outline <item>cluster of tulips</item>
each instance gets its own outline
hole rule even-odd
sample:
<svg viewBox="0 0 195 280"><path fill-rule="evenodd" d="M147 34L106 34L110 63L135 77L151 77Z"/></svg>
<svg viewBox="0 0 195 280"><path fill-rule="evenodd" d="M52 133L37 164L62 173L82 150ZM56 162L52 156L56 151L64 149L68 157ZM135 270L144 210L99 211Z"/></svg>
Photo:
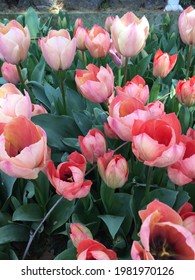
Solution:
<svg viewBox="0 0 195 280"><path fill-rule="evenodd" d="M44 128L32 122L34 116L51 113L42 104L38 103L27 80L23 80L22 65L28 55L31 42L30 32L28 26L24 27L14 19L5 25L0 24L0 58L2 62L1 72L5 82L0 88L0 170L11 177L22 178L28 180L36 180L41 172L45 174L58 195L70 201L87 197L93 189L93 179L90 173L96 168L101 179L112 196L114 192L122 191L129 182L134 162L141 162L151 171L155 168L163 168L167 173L169 180L178 186L195 183L195 135L193 110L191 110L190 128L183 134L181 124L175 112L166 113L165 104L160 100L150 101L150 89L143 77L137 74L129 81L128 76L128 69L131 58L136 56L144 50L149 33L149 23L145 16L140 19L132 12L128 12L121 17L107 16L104 28L95 24L90 30L83 26L82 19L77 19L74 26L74 32L72 37L67 29L50 30L46 36L37 39L37 45L48 66L54 71L59 73L59 87L61 91L61 97L62 115L66 115L69 109L67 103L66 91L63 80L63 71L69 69L74 61L76 53L80 58L82 67L75 70L74 82L79 94L85 99L101 106L106 114L106 120L103 124L103 130L98 127L91 127L86 134L78 136L78 147L67 155L66 161L56 162L52 156L52 148L48 143L48 136ZM145 185L146 208L138 211L141 222L137 240L131 240L129 256L133 259L195 259L195 214L192 203L184 202L177 211L155 198L149 202L150 182ZM179 31L182 42L189 46L188 66L186 70L186 78L177 82L175 89L176 98L181 105L192 109L195 102L195 76L190 76L190 64L195 43L195 11L191 5L180 14L178 22ZM97 259L101 260L118 259L117 253L111 245L107 247L96 239L85 224L70 222L69 237L76 250L76 259ZM153 59L153 76L161 81L172 71L177 62L178 54L170 55L159 48ZM120 75L123 69L123 76L119 75L117 81L114 72L108 63L103 66L102 61L108 56L118 69ZM119 151L129 143L131 147L131 158L127 159ZM121 145L114 149L110 148L107 140L112 141L120 141ZM93 59L94 63L87 63L87 52Z"/></svg>

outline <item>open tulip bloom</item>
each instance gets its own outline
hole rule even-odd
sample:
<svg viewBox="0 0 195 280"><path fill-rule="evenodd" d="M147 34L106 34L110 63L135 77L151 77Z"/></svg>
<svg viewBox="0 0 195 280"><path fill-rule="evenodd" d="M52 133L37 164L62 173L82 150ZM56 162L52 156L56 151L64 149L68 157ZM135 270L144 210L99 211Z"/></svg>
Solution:
<svg viewBox="0 0 195 280"><path fill-rule="evenodd" d="M163 24L154 25L151 29L146 16L138 17L130 10L120 17L116 15L107 17L103 27L94 22L92 26L84 25L82 18L77 18L74 24L67 18L61 9L56 23L49 19L44 24L31 7L24 16L11 21L5 20L0 25L0 58L1 62L0 91L0 259L42 259L46 258L68 260L195 260L195 87L194 64L195 48L195 9L191 6L180 13L177 26L173 25L168 13L162 16Z"/></svg>

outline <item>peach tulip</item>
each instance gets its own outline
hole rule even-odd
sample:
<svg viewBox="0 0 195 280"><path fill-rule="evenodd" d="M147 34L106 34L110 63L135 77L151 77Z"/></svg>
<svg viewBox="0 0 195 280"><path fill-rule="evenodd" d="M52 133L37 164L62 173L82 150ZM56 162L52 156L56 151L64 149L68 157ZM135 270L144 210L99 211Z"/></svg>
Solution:
<svg viewBox="0 0 195 280"><path fill-rule="evenodd" d="M190 45L195 45L195 9L191 6L189 6L181 13L178 20L178 24L180 36L183 43Z"/></svg>
<svg viewBox="0 0 195 280"><path fill-rule="evenodd" d="M74 246L77 248L79 243L83 240L92 239L93 239L92 233L90 231L87 227L79 223L71 223L70 226L70 237Z"/></svg>
<svg viewBox="0 0 195 280"><path fill-rule="evenodd" d="M145 121L139 120L135 120L132 130L132 150L136 157L146 165L160 167L166 167L176 162L183 155L185 150L184 146L181 142L181 127L179 121L174 113L169 113L171 114L164 115L157 119L153 119Z"/></svg>
<svg viewBox="0 0 195 280"><path fill-rule="evenodd" d="M144 16L140 19L132 12L128 12L120 18L116 16L112 24L111 29L111 37L115 47L117 51L121 54L126 57L132 57L136 55L141 52L141 50L145 47L145 43L149 33L149 23L145 16Z"/></svg>
<svg viewBox="0 0 195 280"><path fill-rule="evenodd" d="M53 69L57 71L59 70L63 70L68 69L71 65L73 61L75 55L76 49L76 38L71 39L70 35L68 31L64 29L60 29L62 30L50 30L47 36L46 37L42 37L38 42L44 57L48 65Z"/></svg>
<svg viewBox="0 0 195 280"><path fill-rule="evenodd" d="M124 87L116 86L116 91L117 95L123 95L129 97L134 97L136 98L145 104L148 98L149 94L149 87L145 84L145 80L141 77L142 76L136 75L132 80L127 82Z"/></svg>
<svg viewBox="0 0 195 280"><path fill-rule="evenodd" d="M118 155L114 155L113 151L109 151L109 152L104 154L102 157L98 157L97 162L98 170L101 177L107 186L114 189L119 188L121 188L127 181L129 172L127 160L119 154Z"/></svg>
<svg viewBox="0 0 195 280"><path fill-rule="evenodd" d="M176 87L176 95L180 103L186 106L190 106L194 105L195 101L195 75L188 80L179 80Z"/></svg>
<svg viewBox="0 0 195 280"><path fill-rule="evenodd" d="M85 38L85 44L92 57L96 58L105 57L108 53L110 46L110 37L109 33L100 26L95 24L89 31Z"/></svg>
<svg viewBox="0 0 195 280"><path fill-rule="evenodd" d="M50 154L50 150L47 146L47 139L45 131L40 127L31 122L31 121L23 116L19 116L14 118L7 123L2 126L2 132L0 136L0 169L4 172L10 176L15 177L27 179L36 179L38 175L39 171L44 171Z"/></svg>
<svg viewBox="0 0 195 280"><path fill-rule="evenodd" d="M86 136L79 136L78 139L81 151L83 155L84 155L88 162L92 164L97 161L97 158L104 155L103 154L106 152L106 140L103 133L99 130L96 128L89 130Z"/></svg>
<svg viewBox="0 0 195 280"><path fill-rule="evenodd" d="M194 163L195 157L195 140L190 138L190 137L183 135L181 138L182 143L184 144L185 150L185 151L181 157L173 164L168 167L168 175L171 181L178 185L183 185L187 184L191 182L195 182L195 167Z"/></svg>
<svg viewBox="0 0 195 280"><path fill-rule="evenodd" d="M191 232L183 226L183 221L179 214L167 205L155 199L155 200L150 203L145 210L138 211L142 222L139 234L140 238L140 244L138 241L134 241L131 249L131 253L132 259L137 260L195 260L195 240Z"/></svg>
<svg viewBox="0 0 195 280"><path fill-rule="evenodd" d="M26 59L30 45L30 35L29 30L27 26L23 28L22 25L15 20L11 20L7 25L0 25L0 59L9 63L14 64L18 64L22 62Z"/></svg>
<svg viewBox="0 0 195 280"><path fill-rule="evenodd" d="M2 76L6 82L15 84L19 84L18 83L20 80L16 66L16 65L9 63L5 62L3 63L1 68Z"/></svg>
<svg viewBox="0 0 195 280"><path fill-rule="evenodd" d="M153 74L155 77L159 77L163 78L166 77L173 68L175 66L177 59L178 54L170 55L167 53L163 53L161 49L157 49L159 50L155 53L153 65Z"/></svg>
<svg viewBox="0 0 195 280"><path fill-rule="evenodd" d="M74 34L75 39L76 37L76 45L77 49L83 51L87 49L86 44L86 40L85 40L88 33L89 32L88 29L81 26L79 26L75 29Z"/></svg>
<svg viewBox="0 0 195 280"><path fill-rule="evenodd" d="M89 64L86 68L88 69L86 70L82 70L78 69L76 70L75 81L78 89L81 94L86 98L95 103L99 103L103 102L108 101L108 98L113 94L114 88L114 75L111 68L107 65L106 68L102 66L100 68L96 66L93 64Z"/></svg>
<svg viewBox="0 0 195 280"><path fill-rule="evenodd" d="M104 245L97 241L89 239L85 239L87 240L83 240L78 244L77 249L77 260L116 260L118 259L116 254L115 251L111 250L112 249L107 249Z"/></svg>

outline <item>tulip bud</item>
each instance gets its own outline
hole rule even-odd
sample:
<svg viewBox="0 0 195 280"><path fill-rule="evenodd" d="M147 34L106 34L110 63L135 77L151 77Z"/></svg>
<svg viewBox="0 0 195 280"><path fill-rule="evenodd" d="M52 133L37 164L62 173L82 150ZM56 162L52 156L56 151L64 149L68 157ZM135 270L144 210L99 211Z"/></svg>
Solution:
<svg viewBox="0 0 195 280"><path fill-rule="evenodd" d="M180 15L178 20L178 24L180 36L182 40L185 44L192 45L194 46L195 44L195 9L191 6L190 6L184 10Z"/></svg>
<svg viewBox="0 0 195 280"><path fill-rule="evenodd" d="M190 106L194 105L195 101L195 76L194 76L188 80L185 80L181 81L181 80L177 83L176 90L176 95L180 103L186 106Z"/></svg>
<svg viewBox="0 0 195 280"><path fill-rule="evenodd" d="M171 55L170 55L167 53L163 53L162 50L159 49L156 53L154 57L153 71L153 75L156 77L160 77L162 78L166 77L173 68L175 65L177 58L177 54Z"/></svg>
<svg viewBox="0 0 195 280"><path fill-rule="evenodd" d="M88 228L83 225L79 223L74 223L70 224L70 237L74 246L77 247L79 243L83 240L89 239L93 239L92 233L91 232Z"/></svg>
<svg viewBox="0 0 195 280"><path fill-rule="evenodd" d="M9 63L5 62L3 63L1 68L2 76L6 82L14 84L17 84L20 80L16 66L16 65Z"/></svg>

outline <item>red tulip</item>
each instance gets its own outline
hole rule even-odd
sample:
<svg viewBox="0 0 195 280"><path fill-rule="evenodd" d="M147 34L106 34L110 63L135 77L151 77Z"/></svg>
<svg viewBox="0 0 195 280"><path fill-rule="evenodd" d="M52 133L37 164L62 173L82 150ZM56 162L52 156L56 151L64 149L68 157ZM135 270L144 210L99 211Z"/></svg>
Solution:
<svg viewBox="0 0 195 280"><path fill-rule="evenodd" d="M178 81L176 88L176 95L180 103L186 106L190 106L194 105L195 101L195 76L194 76L188 80Z"/></svg>

